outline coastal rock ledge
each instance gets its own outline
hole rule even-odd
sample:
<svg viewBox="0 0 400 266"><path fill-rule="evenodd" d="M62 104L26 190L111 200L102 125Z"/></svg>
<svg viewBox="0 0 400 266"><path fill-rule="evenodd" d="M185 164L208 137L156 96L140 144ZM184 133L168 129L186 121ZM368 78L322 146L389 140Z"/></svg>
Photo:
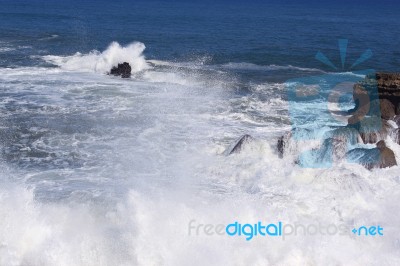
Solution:
<svg viewBox="0 0 400 266"><path fill-rule="evenodd" d="M360 99L366 99L364 98L367 93L374 99L379 99L380 108L381 112L381 117L386 120L391 119L396 115L400 115L400 73L387 73L379 72L374 75L367 76L365 80L355 85L353 91L353 98L356 104L355 110L366 107L360 103ZM370 88L374 89L372 93ZM374 95L377 91L378 95Z"/></svg>
<svg viewBox="0 0 400 266"><path fill-rule="evenodd" d="M350 116L347 127L333 128L328 136L334 135L334 139L343 139L349 149L346 153L345 157L353 162L361 164L368 169L377 168L384 168L397 165L395 153L386 144L385 140L389 138L395 143L394 145L400 145L400 73L389 73L377 72L376 74L367 76L364 80L354 85L353 90L353 97L355 104L355 108L349 111ZM286 137L291 135L287 133L284 136L278 139L276 148L280 157L284 157L286 154L293 153L293 150L287 149L292 141ZM316 150L316 154L320 152L338 154L337 147L341 147L341 145L328 145L329 149L322 147ZM378 114L364 117L357 114L363 114L368 113L369 108L375 108L370 110L380 110L380 114ZM362 144L375 144L375 148L355 148L357 143ZM318 154L319 158L327 157L331 159L331 156L324 154ZM370 102L368 99L377 99ZM349 138L348 133L351 133Z"/></svg>

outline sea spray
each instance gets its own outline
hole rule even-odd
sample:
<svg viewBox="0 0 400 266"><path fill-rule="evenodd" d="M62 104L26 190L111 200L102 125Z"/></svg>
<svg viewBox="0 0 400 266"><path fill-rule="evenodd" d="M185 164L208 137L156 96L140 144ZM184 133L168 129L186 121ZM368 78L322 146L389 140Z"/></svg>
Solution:
<svg viewBox="0 0 400 266"><path fill-rule="evenodd" d="M43 57L44 60L48 62L56 65L66 70L76 71L95 72L105 73L109 72L111 68L119 63L128 62L132 68L132 72L138 72L150 67L147 63L143 54L145 47L144 43L134 42L124 47L117 42L112 42L105 51L101 52L94 50L88 53L89 54L76 53L70 56L58 56L48 55Z"/></svg>

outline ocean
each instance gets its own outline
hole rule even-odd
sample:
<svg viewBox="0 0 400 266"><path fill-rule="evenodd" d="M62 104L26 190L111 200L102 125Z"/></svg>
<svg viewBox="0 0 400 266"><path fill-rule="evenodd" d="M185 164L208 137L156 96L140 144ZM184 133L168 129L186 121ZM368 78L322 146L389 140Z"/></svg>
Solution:
<svg viewBox="0 0 400 266"><path fill-rule="evenodd" d="M343 160L328 166L309 168L295 162L299 151L292 151L282 157L276 147L278 138L293 130L293 120L315 131L314 142L340 123L332 123L324 101L298 102L288 96L288 86L302 78L332 76L344 81L364 78L364 71L400 71L399 3L395 2L257 1L249 3L244 1L76 1L0 0L0 266L27 265L275 265L400 265L400 219L398 203L400 199L400 181L399 166L369 171L361 165ZM260 220L264 223L342 228L344 232L288 235L258 235L246 240L246 230L240 235L210 233L219 224L257 224ZM112 66L126 61L132 66L132 77L128 79L107 75ZM242 152L226 156L225 150L244 134L251 135L254 140L243 147ZM379 226L384 228L383 235L358 235L350 230L361 227ZM400 147L388 138L387 143L400 161ZM316 59L317 52L324 54L335 67ZM345 59L337 41L347 44ZM353 63L365 53L370 55L354 67ZM349 109L354 105L350 100L340 105Z"/></svg>

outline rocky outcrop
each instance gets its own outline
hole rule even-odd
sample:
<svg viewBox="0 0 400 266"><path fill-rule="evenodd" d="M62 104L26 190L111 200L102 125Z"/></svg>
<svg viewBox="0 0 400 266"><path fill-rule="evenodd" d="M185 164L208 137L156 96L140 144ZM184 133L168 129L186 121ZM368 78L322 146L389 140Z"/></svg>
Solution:
<svg viewBox="0 0 400 266"><path fill-rule="evenodd" d="M224 153L225 155L229 155L233 154L238 153L243 149L245 145L253 141L254 139L250 135L246 134L237 139L232 145L231 145L226 149Z"/></svg>
<svg viewBox="0 0 400 266"><path fill-rule="evenodd" d="M356 84L353 89L353 97L355 104L355 108L349 111L350 116L348 120L348 125L344 127L339 127L326 133L317 154L319 159L334 160L342 160L345 156L348 161L363 164L367 169L378 168L384 168L397 165L394 153L391 149L386 146L385 139L389 137L398 144L400 144L400 73L378 73L368 76L363 81ZM290 142L290 134L286 134L277 140L277 150L280 157L284 157L285 153ZM376 148L359 148L354 145L358 143L365 144L376 144Z"/></svg>
<svg viewBox="0 0 400 266"><path fill-rule="evenodd" d="M344 127L338 127L325 133L325 138L331 138L339 140L342 142L348 143L349 145L353 145L358 143L359 142L361 137L358 130L354 128L346 126L342 126Z"/></svg>
<svg viewBox="0 0 400 266"><path fill-rule="evenodd" d="M349 162L360 164L370 170L374 168L384 168L391 167L397 165L394 152L386 146L385 142L382 140L377 143L377 147L372 149L364 148L356 148L349 151L346 155Z"/></svg>
<svg viewBox="0 0 400 266"><path fill-rule="evenodd" d="M288 137L282 136L278 138L277 143L277 149L279 158L283 158L287 144L288 141L287 138Z"/></svg>
<svg viewBox="0 0 400 266"><path fill-rule="evenodd" d="M362 159L372 158L374 154L378 151L378 156L375 161L363 165L370 169L378 167L383 168L397 165L393 151L387 147L384 141L389 135L395 142L399 144L399 132L400 118L399 114L400 108L400 73L377 73L376 75L368 76L361 82L354 86L353 94L353 98L356 102L355 115L349 118L349 126L357 129L360 133L363 143L368 144L376 143L378 148L366 151ZM367 118L358 114L366 115L367 109L372 110ZM380 111L380 117L376 115L376 110ZM376 99L371 101L369 99Z"/></svg>
<svg viewBox="0 0 400 266"><path fill-rule="evenodd" d="M279 158L283 158L285 155L297 153L301 148L301 141L313 138L311 137L312 131L308 129L302 128L293 128L292 131L286 133L277 139L277 150Z"/></svg>
<svg viewBox="0 0 400 266"><path fill-rule="evenodd" d="M120 64L119 63L117 67L114 66L111 70L110 73L111 75L120 76L123 78L129 78L131 75L131 67L128 62L123 62L125 63Z"/></svg>
<svg viewBox="0 0 400 266"><path fill-rule="evenodd" d="M372 163L372 165L367 165L367 168L371 169L372 168L382 168L391 167L397 165L394 152L389 148L386 145L385 141L382 140L377 143L377 148L379 151L379 157L377 161Z"/></svg>
<svg viewBox="0 0 400 266"><path fill-rule="evenodd" d="M364 81L359 83L354 86L353 94L353 98L355 102L356 106L354 110L359 110L362 114L364 109L369 108L368 104L374 104L368 100L371 99L379 99L381 117L384 119L391 119L395 115L400 115L400 73L383 73L379 72L374 75L367 76Z"/></svg>
<svg viewBox="0 0 400 266"><path fill-rule="evenodd" d="M389 120L382 119L378 119L374 117L369 117L363 119L360 124L358 124L356 128L358 130L362 140L364 144L372 144L376 143L381 140L384 140L393 129L392 125L387 121Z"/></svg>
<svg viewBox="0 0 400 266"><path fill-rule="evenodd" d="M377 73L376 76L377 83L379 96L379 99L386 99L392 103L394 105L395 109L395 114L398 115L400 110L400 73Z"/></svg>

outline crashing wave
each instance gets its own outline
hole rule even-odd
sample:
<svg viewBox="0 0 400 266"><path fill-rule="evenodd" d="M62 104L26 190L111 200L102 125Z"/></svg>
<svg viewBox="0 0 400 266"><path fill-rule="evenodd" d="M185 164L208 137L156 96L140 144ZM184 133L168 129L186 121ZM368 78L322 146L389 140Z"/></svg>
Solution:
<svg viewBox="0 0 400 266"><path fill-rule="evenodd" d="M145 47L144 43L136 42L132 43L124 47L117 42L112 42L105 51L101 52L96 50L92 51L87 54L76 53L76 54L69 56L59 56L47 55L42 58L47 62L56 65L63 69L73 71L96 72L105 73L109 72L112 67L119 65L117 63L128 62L132 68L132 72L138 72L149 68L150 67L147 63L143 54Z"/></svg>

